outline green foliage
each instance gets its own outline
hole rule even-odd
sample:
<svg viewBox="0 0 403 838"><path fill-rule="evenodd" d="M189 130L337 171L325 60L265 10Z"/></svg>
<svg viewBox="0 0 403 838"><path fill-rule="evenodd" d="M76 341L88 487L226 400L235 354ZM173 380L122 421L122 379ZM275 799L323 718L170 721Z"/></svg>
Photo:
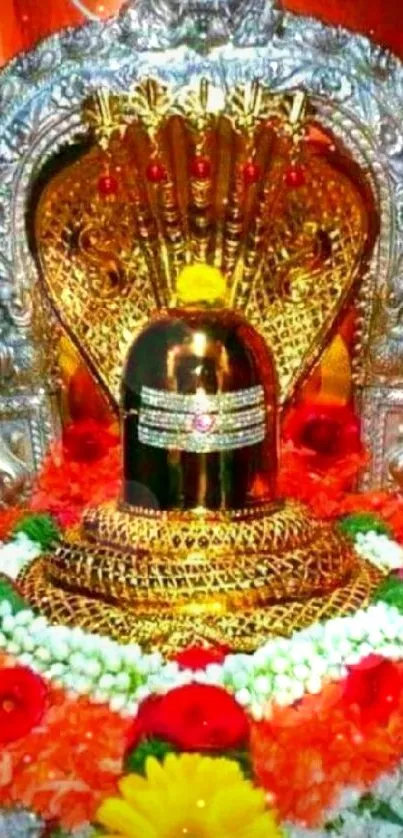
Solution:
<svg viewBox="0 0 403 838"><path fill-rule="evenodd" d="M362 797L357 807L357 812L361 813L368 812L370 813L372 817L377 819L382 820L394 825L403 826L403 819L391 808L387 802L376 799L372 794L367 794Z"/></svg>
<svg viewBox="0 0 403 838"><path fill-rule="evenodd" d="M403 580L395 576L391 575L382 581L380 585L373 594L373 601L376 602L383 601L399 610L399 612L403 613Z"/></svg>
<svg viewBox="0 0 403 838"><path fill-rule="evenodd" d="M353 514L346 516L339 521L337 525L340 532L349 538L354 540L359 533L366 533L371 531L380 534L391 536L391 531L387 524L381 519L370 512L362 512Z"/></svg>
<svg viewBox="0 0 403 838"><path fill-rule="evenodd" d="M403 826L403 818L399 816L397 812L385 801L375 798L372 794L368 793L361 798L357 805L349 811L359 816L360 815L369 815L372 819L385 822L397 826ZM340 815L332 821L328 822L325 827L325 832L332 834L340 834L343 832L344 822L343 815Z"/></svg>
<svg viewBox="0 0 403 838"><path fill-rule="evenodd" d="M13 584L7 577L0 574L0 602L7 600L11 606L14 614L20 611L25 610L29 607L22 598Z"/></svg>
<svg viewBox="0 0 403 838"><path fill-rule="evenodd" d="M125 762L125 771L128 773L135 773L145 776L145 765L148 757L154 757L161 762L168 753L176 752L176 749L169 743L163 740L152 738L142 740L135 748L126 755Z"/></svg>
<svg viewBox="0 0 403 838"><path fill-rule="evenodd" d="M60 540L60 532L53 518L47 514L33 514L25 517L16 524L11 535L15 536L19 533L23 533L32 541L40 545L43 551L50 549L56 542Z"/></svg>
<svg viewBox="0 0 403 838"><path fill-rule="evenodd" d="M178 751L173 745L163 740L155 738L143 739L132 751L126 755L124 768L126 773L136 773L144 776L145 772L145 766L147 758L151 756L155 757L158 761L163 761L166 755L170 753L177 753ZM215 751L209 752L204 752L206 756L215 757L223 757L238 762L246 778L252 778L252 770L250 758L250 754L245 750L228 750L230 751L219 752Z"/></svg>

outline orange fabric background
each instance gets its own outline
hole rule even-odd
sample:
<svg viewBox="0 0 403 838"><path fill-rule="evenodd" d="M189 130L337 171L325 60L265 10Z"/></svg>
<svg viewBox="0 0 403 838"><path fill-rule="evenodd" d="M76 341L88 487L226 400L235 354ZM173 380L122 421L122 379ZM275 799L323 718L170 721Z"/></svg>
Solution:
<svg viewBox="0 0 403 838"><path fill-rule="evenodd" d="M371 35L374 40L387 46L396 52L403 58L403 11L402 0L284 0L284 5L291 10L306 14L311 14L328 22L345 26L356 31ZM40 38L52 32L69 25L76 25L85 19L74 6L71 0L1 0L0 41L0 63L3 63L22 49L27 49ZM112 13L120 7L122 0L82 0L89 9L104 16Z"/></svg>

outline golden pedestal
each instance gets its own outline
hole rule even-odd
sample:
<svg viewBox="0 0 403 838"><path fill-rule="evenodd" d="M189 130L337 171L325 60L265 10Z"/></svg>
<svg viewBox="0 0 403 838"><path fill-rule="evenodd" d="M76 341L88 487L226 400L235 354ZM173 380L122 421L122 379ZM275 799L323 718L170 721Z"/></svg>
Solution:
<svg viewBox="0 0 403 838"><path fill-rule="evenodd" d="M71 531L52 556L34 562L22 576L20 582L23 595L53 622L65 625L79 625L87 630L107 635L124 642L138 642L146 649L159 649L168 653L195 642L223 643L238 651L252 651L273 635L288 635L317 621L352 612L366 605L373 589L380 583L380 572L357 557L348 543L330 527L312 518L303 506L291 502L257 511L224 513L188 513L129 511L110 505L86 512L81 529Z"/></svg>
<svg viewBox="0 0 403 838"><path fill-rule="evenodd" d="M50 178L42 190L35 215L35 239L45 292L56 314L116 408L119 404L122 426L124 507L112 506L86 512L80 529L69 533L54 554L32 564L20 580L23 595L54 622L73 625L168 652L196 641L220 642L239 650L252 650L273 634L288 634L315 621L356 610L366 604L380 574L360 560L342 537L296 504L277 500L279 404L285 404L320 356L365 268L377 227L367 179L357 173L343 147L323 128L321 153L308 141L311 131L319 132L314 108L303 94L275 95L258 82L219 92L203 79L194 89L174 91L152 79L145 79L125 96L101 92L86 104L85 115L94 143ZM104 195L105 167L119 173L113 194Z"/></svg>

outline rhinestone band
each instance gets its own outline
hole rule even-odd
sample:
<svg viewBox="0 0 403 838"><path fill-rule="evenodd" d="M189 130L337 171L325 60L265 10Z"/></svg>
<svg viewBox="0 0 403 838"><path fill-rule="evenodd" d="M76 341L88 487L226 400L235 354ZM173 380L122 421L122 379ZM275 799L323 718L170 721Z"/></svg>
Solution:
<svg viewBox="0 0 403 838"><path fill-rule="evenodd" d="M143 387L141 394L141 405L139 417L139 441L152 447L201 453L230 450L256 444L264 440L266 428L265 419L264 392L261 386L222 394L212 395L201 393L193 395L183 395Z"/></svg>
<svg viewBox="0 0 403 838"><path fill-rule="evenodd" d="M264 423L265 417L265 410L262 406L242 411L231 413L224 413L214 414L211 410L207 413L197 414L185 412L172 412L149 409L141 410L140 424L149 426L166 430L170 430L190 432L194 430L193 422L198 415L209 417L214 421L214 431L227 431L236 430L244 428L250 428L255 425Z"/></svg>
<svg viewBox="0 0 403 838"><path fill-rule="evenodd" d="M261 385L246 389L213 395L201 393L189 395L173 393L144 386L141 391L142 405L180 412L196 412L201 408L210 412L229 411L251 406L264 405L264 391Z"/></svg>
<svg viewBox="0 0 403 838"><path fill-rule="evenodd" d="M145 426L140 426L139 433L139 440L144 444L159 448L187 451L197 453L207 453L234 449L256 444L264 440L266 428L258 426L253 429L226 434L204 434L200 433L180 434L151 429Z"/></svg>

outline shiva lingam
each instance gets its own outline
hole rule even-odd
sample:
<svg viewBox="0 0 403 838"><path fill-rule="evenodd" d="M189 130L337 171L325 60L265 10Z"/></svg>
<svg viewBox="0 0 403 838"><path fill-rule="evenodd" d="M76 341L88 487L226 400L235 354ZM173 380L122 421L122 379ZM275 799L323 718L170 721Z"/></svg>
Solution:
<svg viewBox="0 0 403 838"><path fill-rule="evenodd" d="M23 575L22 592L52 619L71 621L150 647L173 649L195 639L226 642L236 649L252 649L271 633L286 633L297 627L362 605L379 577L376 571L361 562L341 536L330 527L313 519L301 505L279 499L276 488L278 423L277 390L274 356L262 337L242 315L224 306L225 279L214 267L202 266L185 268L178 282L177 306L156 315L135 340L127 357L122 387L123 463L123 491L121 501L86 511L79 532L73 530L54 553Z"/></svg>
<svg viewBox="0 0 403 838"><path fill-rule="evenodd" d="M55 552L32 563L19 580L23 595L53 622L80 626L149 648L172 650L196 641L225 643L238 650L252 650L272 634L288 634L311 623L363 607L379 580L378 571L361 560L338 532L312 517L302 505L280 498L277 489L279 411L321 350L360 272L372 239L366 188L334 150L334 140L320 157L303 142L309 126L309 109L302 95L274 97L258 85L233 91L226 102L202 83L198 91L181 91L179 100L164 87L149 81L124 100L104 94L88 106L87 117L99 143L76 154L45 185L36 208L37 257L50 303L113 403L119 402L123 435L123 487L117 502L86 510L81 525L68 532ZM112 163L124 181L112 174Z"/></svg>

